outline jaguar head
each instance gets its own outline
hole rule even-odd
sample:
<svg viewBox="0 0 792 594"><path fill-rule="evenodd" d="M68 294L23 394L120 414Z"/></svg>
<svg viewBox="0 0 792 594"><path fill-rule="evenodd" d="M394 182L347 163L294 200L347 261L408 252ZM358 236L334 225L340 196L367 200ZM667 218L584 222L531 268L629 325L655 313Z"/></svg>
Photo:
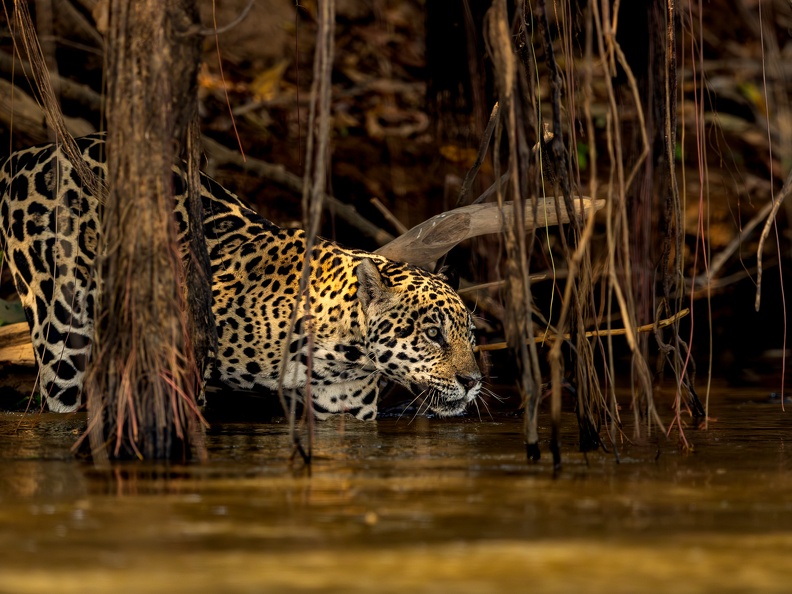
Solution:
<svg viewBox="0 0 792 594"><path fill-rule="evenodd" d="M428 407L440 416L460 415L478 395L482 387L482 377L473 352L474 342L472 318L461 299L443 277L404 264L387 261L377 263L367 257L357 267L358 297L365 321L367 356L384 376L422 394Z"/></svg>

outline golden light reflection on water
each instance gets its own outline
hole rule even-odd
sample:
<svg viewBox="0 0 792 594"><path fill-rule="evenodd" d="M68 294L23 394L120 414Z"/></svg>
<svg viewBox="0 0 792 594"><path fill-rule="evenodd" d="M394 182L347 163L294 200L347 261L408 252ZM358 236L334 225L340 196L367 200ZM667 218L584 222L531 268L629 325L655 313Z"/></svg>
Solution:
<svg viewBox="0 0 792 594"><path fill-rule="evenodd" d="M548 461L527 466L520 436L520 420L387 420L374 424L335 421L318 426L312 472L290 465L285 424L218 423L206 437L211 461L204 465L118 464L109 471L97 471L68 452L84 419L54 415L0 415L0 593L13 592L613 592L789 592L792 577L792 461L789 454L790 414L744 397L728 397L714 405L718 419L711 432L689 434L697 453L683 456L672 442L659 441L650 447L623 447L619 465L609 453L574 454L575 420L569 414L564 471L554 479Z"/></svg>
<svg viewBox="0 0 792 594"><path fill-rule="evenodd" d="M175 550L153 564L150 558L101 554L93 559L94 567L83 565L40 572L19 569L2 572L4 591L25 593L56 589L63 594L99 592L379 592L384 593L429 592L447 593L516 592L570 593L579 592L610 592L614 593L671 592L682 594L704 592L788 592L791 575L787 552L792 549L792 534L745 537L743 543L761 558L761 563L751 564L729 541L705 536L668 546L566 541L524 542L504 541L408 546L374 550L357 547L337 551L309 550L297 553L272 552L264 555L249 551L187 553Z"/></svg>

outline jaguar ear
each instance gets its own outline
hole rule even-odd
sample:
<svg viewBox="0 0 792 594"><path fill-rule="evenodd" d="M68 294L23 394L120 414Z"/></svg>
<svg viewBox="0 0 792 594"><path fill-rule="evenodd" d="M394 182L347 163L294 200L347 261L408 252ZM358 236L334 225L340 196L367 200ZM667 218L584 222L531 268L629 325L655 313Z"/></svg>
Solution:
<svg viewBox="0 0 792 594"><path fill-rule="evenodd" d="M460 277L458 271L454 267L447 265L443 265L437 273L445 283L446 282L455 292L459 289L460 281Z"/></svg>
<svg viewBox="0 0 792 594"><path fill-rule="evenodd" d="M358 287L357 294L364 311L368 310L370 305L385 298L388 289L384 286L380 272L374 261L370 258L366 258L361 261L356 268L356 274L358 281Z"/></svg>

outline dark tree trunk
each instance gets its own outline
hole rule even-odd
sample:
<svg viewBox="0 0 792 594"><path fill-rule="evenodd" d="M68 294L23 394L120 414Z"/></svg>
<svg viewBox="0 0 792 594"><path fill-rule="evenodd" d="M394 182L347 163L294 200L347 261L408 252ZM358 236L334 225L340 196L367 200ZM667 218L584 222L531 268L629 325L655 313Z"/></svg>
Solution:
<svg viewBox="0 0 792 594"><path fill-rule="evenodd" d="M100 292L94 349L86 384L91 446L95 458L132 456L150 458L186 458L201 426L196 403L201 385L201 366L211 343L214 330L209 298L209 279L200 213L191 201L191 252L185 272L179 250L173 212L172 162L179 156L175 148L189 134L187 161L196 161L195 80L198 63L197 13L193 0L111 0L109 7L106 66L108 77L107 119L108 123L108 194L102 230L106 253L99 266ZM197 168L188 165L193 195L197 197Z"/></svg>

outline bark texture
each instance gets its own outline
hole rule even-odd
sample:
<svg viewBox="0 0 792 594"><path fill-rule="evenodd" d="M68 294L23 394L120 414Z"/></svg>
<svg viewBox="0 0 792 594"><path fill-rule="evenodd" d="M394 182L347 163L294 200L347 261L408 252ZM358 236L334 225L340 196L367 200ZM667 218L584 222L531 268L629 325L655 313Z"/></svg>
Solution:
<svg viewBox="0 0 792 594"><path fill-rule="evenodd" d="M186 303L195 301L185 293L185 271L176 241L177 233L173 212L172 164L176 156L177 139L183 138L193 119L198 42L191 27L196 24L194 2L186 0L110 0L106 34L108 86L107 107L108 194L103 226L99 281L99 300L92 362L86 382L91 450L96 460L110 457L187 458L201 424L196 402L202 379L189 332L198 316ZM201 283L201 274L188 273L193 283ZM201 230L193 231L203 245ZM199 357L205 355L206 343L199 350Z"/></svg>

